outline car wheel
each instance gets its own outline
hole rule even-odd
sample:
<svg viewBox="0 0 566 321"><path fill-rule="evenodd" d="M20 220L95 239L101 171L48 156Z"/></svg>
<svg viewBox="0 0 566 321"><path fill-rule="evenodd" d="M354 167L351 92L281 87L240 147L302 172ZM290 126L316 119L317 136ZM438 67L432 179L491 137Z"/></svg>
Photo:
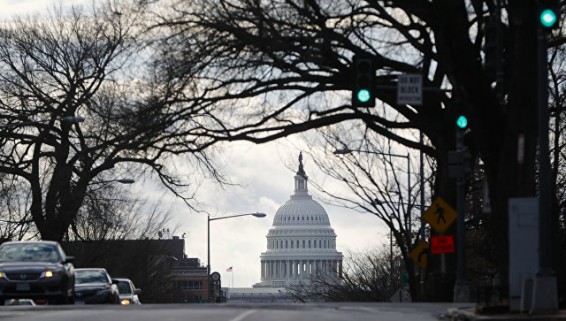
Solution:
<svg viewBox="0 0 566 321"><path fill-rule="evenodd" d="M53 300L53 304L63 305L68 304L70 304L70 298L66 295L59 297Z"/></svg>

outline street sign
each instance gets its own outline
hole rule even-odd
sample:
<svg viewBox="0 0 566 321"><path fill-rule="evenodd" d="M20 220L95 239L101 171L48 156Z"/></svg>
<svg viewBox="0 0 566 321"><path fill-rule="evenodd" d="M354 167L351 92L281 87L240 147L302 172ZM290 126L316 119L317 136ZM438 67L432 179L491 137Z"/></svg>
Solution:
<svg viewBox="0 0 566 321"><path fill-rule="evenodd" d="M431 250L432 254L437 254L454 253L455 249L454 243L454 239L453 235L446 235L442 236L431 236Z"/></svg>
<svg viewBox="0 0 566 321"><path fill-rule="evenodd" d="M427 268L428 260L428 256L429 244L425 241L421 241L410 253L410 257L414 260L415 264L421 268Z"/></svg>
<svg viewBox="0 0 566 321"><path fill-rule="evenodd" d="M411 105L422 105L422 75L418 74L398 74L397 95L397 104L400 105L408 104Z"/></svg>
<svg viewBox="0 0 566 321"><path fill-rule="evenodd" d="M421 218L427 222L437 233L442 233L448 229L452 223L456 220L457 215L455 210L445 201L440 197L436 197L433 202L431 206L424 212Z"/></svg>

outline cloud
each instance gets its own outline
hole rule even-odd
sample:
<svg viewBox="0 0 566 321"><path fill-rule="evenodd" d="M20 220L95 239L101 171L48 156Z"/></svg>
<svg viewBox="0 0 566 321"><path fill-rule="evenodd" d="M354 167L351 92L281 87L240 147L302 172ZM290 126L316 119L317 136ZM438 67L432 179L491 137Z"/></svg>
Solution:
<svg viewBox="0 0 566 321"><path fill-rule="evenodd" d="M287 201L294 190L294 177L298 164L297 158L300 151L308 151L310 147L298 139L290 139L259 145L243 142L235 142L224 146L219 161L222 171L231 181L239 186L222 188L208 181L202 181L196 198L212 215L223 216L254 212L263 212L269 215L265 218L257 218L250 216L215 221L211 222L210 248L212 269L221 273L224 285L228 286L233 278L235 287L249 287L260 281L260 254L266 250L266 236L272 225L272 221L277 209ZM176 235L185 235L185 251L188 256L199 258L202 265L207 265L207 214L190 212L186 205L168 193L163 192L162 186L148 180L136 182L131 188L134 193L139 192L150 202L160 202L165 210L171 209L175 221L172 225L179 225ZM317 193L311 188L310 192L317 201L321 203L328 213L331 223L337 234L337 250L344 252L360 252L381 247L388 240L385 236L387 229L373 216L325 204L317 197ZM33 14L53 6L59 0L10 0L3 3L0 19L5 19L17 14ZM315 169L312 160L305 157L305 170L311 179L318 179L321 175ZM63 5L69 5L88 2L81 0L64 0ZM226 268L233 266L233 273L226 273Z"/></svg>
<svg viewBox="0 0 566 321"><path fill-rule="evenodd" d="M228 286L233 279L235 287L249 287L260 281L260 254L267 249L266 235L272 226L274 216L278 208L286 202L294 191L294 177L298 163L299 150L285 143L276 142L268 144L256 145L245 143L234 143L225 147L224 154L230 161L225 164L224 171L234 183L241 183L243 187L238 187L222 189L206 182L199 191L199 202L210 205L210 211L216 215L223 216L253 212L264 212L269 215L265 218L257 218L250 216L211 221L211 258L212 270L220 272L223 277L223 285ZM319 199L313 196L326 209L333 227L337 234L337 250L344 252L361 252L381 247L385 239L386 230L376 217L325 204ZM184 215L180 231L188 231L186 250L188 257L200 257L202 264L206 265L207 250L206 215ZM305 159L305 169L309 177L316 169L308 166L312 161ZM224 271L230 266L234 267L232 274ZM309 191L314 195L316 191Z"/></svg>

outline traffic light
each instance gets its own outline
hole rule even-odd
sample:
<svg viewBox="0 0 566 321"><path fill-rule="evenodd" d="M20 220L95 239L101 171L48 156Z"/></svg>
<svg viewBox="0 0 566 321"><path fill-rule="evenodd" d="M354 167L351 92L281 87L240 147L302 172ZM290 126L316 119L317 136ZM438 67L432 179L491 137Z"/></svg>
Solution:
<svg viewBox="0 0 566 321"><path fill-rule="evenodd" d="M456 124L458 128L462 129L466 129L468 124L468 121L466 117L467 116L461 115L456 119Z"/></svg>
<svg viewBox="0 0 566 321"><path fill-rule="evenodd" d="M352 97L352 106L359 107L375 107L375 68L371 56L359 56L357 55L353 57L352 72L353 76Z"/></svg>
<svg viewBox="0 0 566 321"><path fill-rule="evenodd" d="M538 0L538 10L537 10L539 22L542 27L548 29L557 28L559 24L558 25L558 20L560 16L560 7L559 0Z"/></svg>

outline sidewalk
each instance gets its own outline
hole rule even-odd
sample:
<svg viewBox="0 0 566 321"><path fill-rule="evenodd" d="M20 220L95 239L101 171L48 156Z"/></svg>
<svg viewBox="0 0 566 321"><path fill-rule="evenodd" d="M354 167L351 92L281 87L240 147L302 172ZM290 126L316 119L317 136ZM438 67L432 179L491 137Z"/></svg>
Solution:
<svg viewBox="0 0 566 321"><path fill-rule="evenodd" d="M556 313L550 314L538 314L532 315L525 313L519 313L481 314L477 313L475 308L472 307L468 308L450 308L444 316L444 319L452 321L497 321L518 320L541 321L566 321L566 310L560 310Z"/></svg>

